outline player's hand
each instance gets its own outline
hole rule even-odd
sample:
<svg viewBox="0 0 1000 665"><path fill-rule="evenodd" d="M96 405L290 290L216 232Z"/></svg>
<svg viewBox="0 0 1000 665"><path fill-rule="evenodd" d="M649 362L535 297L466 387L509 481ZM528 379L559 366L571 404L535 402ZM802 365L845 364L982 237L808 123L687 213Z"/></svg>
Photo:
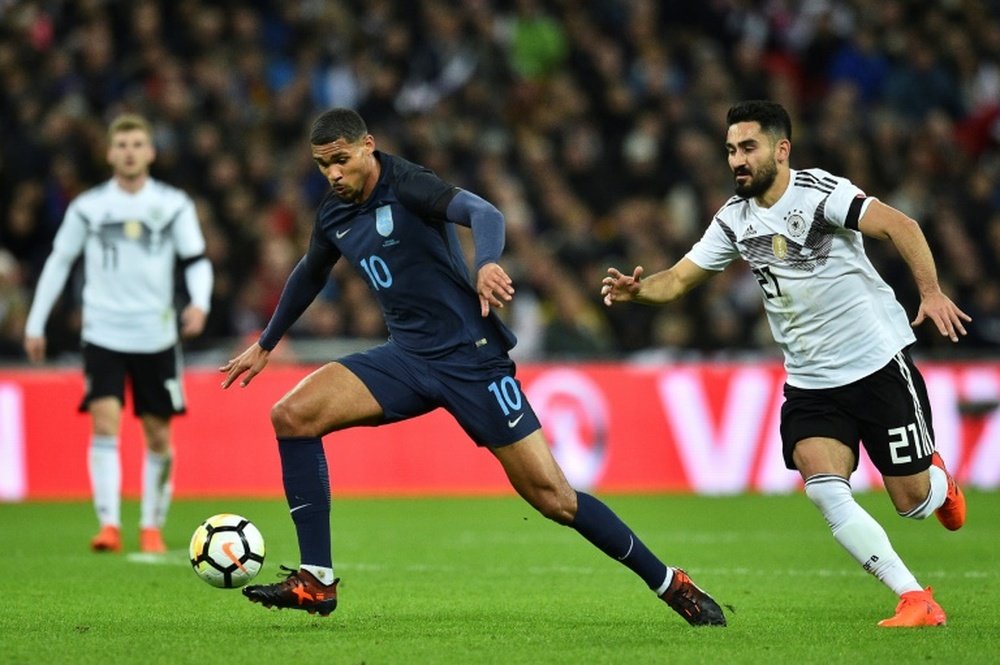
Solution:
<svg viewBox="0 0 1000 665"><path fill-rule="evenodd" d="M940 292L922 298L919 309L915 318L911 323L911 327L916 327L929 318L933 321L942 336L948 337L953 343L958 341L958 334L964 335L968 334L962 322L971 322L972 318L955 305L952 300Z"/></svg>
<svg viewBox="0 0 1000 665"><path fill-rule="evenodd" d="M241 387L246 387L259 372L263 370L269 359L270 351L266 350L256 342L236 357L230 360L218 370L227 374L221 385L223 389L228 388L240 375L247 374L240 383Z"/></svg>
<svg viewBox="0 0 1000 665"><path fill-rule="evenodd" d="M45 358L46 352L46 337L37 337L27 336L24 341L24 348L29 361L36 363L42 362Z"/></svg>
<svg viewBox="0 0 1000 665"><path fill-rule="evenodd" d="M615 302L627 302L633 300L641 288L641 276L644 269L640 266L635 266L632 275L625 275L615 268L607 268L608 276L602 280L601 294L605 305L610 306Z"/></svg>
<svg viewBox="0 0 1000 665"><path fill-rule="evenodd" d="M479 269L477 277L477 292L480 300L482 317L488 317L491 306L500 308L504 308L504 303L512 300L515 291L512 285L512 280L500 265L496 263L486 263Z"/></svg>
<svg viewBox="0 0 1000 665"><path fill-rule="evenodd" d="M190 304L181 312L181 336L187 339L195 337L201 334L204 329L207 317L207 312L196 306Z"/></svg>

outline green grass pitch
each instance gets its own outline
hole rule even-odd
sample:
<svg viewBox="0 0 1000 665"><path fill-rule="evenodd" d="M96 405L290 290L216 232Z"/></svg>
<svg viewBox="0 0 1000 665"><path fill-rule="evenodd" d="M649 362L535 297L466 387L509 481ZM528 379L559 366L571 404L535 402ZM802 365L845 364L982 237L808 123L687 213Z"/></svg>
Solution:
<svg viewBox="0 0 1000 665"><path fill-rule="evenodd" d="M233 498L175 502L165 534L171 553L153 558L136 555L137 505L125 504L125 555L95 555L86 548L96 526L89 503L0 504L0 664L45 663L143 664L286 663L573 663L996 663L1000 655L1000 493L968 492L969 521L960 532L948 533L933 518L921 523L896 517L884 493L863 494L858 499L885 526L897 550L924 585L932 585L950 620L945 628L878 630L876 621L892 614L897 599L878 582L864 573L832 539L822 518L802 495L709 498L692 496L602 496L667 563L682 566L727 608L729 628L691 628L648 591L638 578L588 545L572 530L549 523L516 498L383 499L333 499L334 562L342 580L339 609L325 619L290 610L268 610L244 600L239 591L214 589L196 578L186 560L187 539L201 519L218 512L238 512L254 520L267 540L267 560L258 581L276 581L278 564L298 564L294 533L284 502Z"/></svg>

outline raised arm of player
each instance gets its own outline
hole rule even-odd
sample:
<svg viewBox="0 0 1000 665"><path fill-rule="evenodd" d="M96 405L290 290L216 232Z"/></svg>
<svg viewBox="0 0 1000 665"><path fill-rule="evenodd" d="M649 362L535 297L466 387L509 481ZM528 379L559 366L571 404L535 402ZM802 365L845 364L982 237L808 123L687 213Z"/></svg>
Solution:
<svg viewBox="0 0 1000 665"><path fill-rule="evenodd" d="M971 322L971 317L957 307L949 297L943 293L939 285L935 263L926 239L918 224L912 219L898 210L877 200L873 200L859 221L858 228L861 233L874 238L890 240L907 264L918 288L921 299L920 306L911 326L916 327L928 318L932 320L942 336L948 337L954 342L958 342L958 334L967 335L963 322Z"/></svg>
<svg viewBox="0 0 1000 665"><path fill-rule="evenodd" d="M685 256L669 269L658 272L643 280L642 276L644 269L640 266L635 267L631 275L623 274L614 267L608 268L608 276L602 280L601 294L606 307L616 302L627 302L632 301L644 304L663 304L680 298L715 273L702 268Z"/></svg>

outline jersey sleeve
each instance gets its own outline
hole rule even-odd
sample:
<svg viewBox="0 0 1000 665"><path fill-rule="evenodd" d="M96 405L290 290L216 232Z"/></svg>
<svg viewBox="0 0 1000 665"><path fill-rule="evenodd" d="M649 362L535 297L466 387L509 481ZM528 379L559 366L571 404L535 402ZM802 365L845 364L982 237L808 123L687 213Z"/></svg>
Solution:
<svg viewBox="0 0 1000 665"><path fill-rule="evenodd" d="M182 200L180 208L177 213L177 218L173 227L175 247L180 260L188 260L202 255L205 251L205 241L200 226L193 201L186 194Z"/></svg>
<svg viewBox="0 0 1000 665"><path fill-rule="evenodd" d="M459 189L447 207L447 221L471 228L475 247L475 266L477 270L487 263L499 261L505 242L505 221L501 212L493 205L484 199L470 192Z"/></svg>
<svg viewBox="0 0 1000 665"><path fill-rule="evenodd" d="M193 201L185 195L173 226L174 240L177 254L184 266L185 281L192 304L206 312L210 309L213 280L212 266L205 255L205 243Z"/></svg>
<svg viewBox="0 0 1000 665"><path fill-rule="evenodd" d="M44 337L45 325L53 306L61 294L74 262L83 250L87 235L87 226L86 221L75 203L71 203L53 242L53 249L46 261L39 279L26 323L25 334L29 337Z"/></svg>
<svg viewBox="0 0 1000 665"><path fill-rule="evenodd" d="M824 211L825 218L835 225L857 231L859 221L870 204L875 198L867 196L864 192L850 181L844 178L836 178L838 184L827 199Z"/></svg>
<svg viewBox="0 0 1000 665"><path fill-rule="evenodd" d="M721 271L740 256L738 249L735 243L735 237L717 216L706 230L700 240L689 250L686 257L704 270Z"/></svg>
<svg viewBox="0 0 1000 665"><path fill-rule="evenodd" d="M443 180L431 171L421 167L415 167L404 172L399 179L398 183L397 194L401 203L410 210L423 217L445 220L448 206L459 189Z"/></svg>

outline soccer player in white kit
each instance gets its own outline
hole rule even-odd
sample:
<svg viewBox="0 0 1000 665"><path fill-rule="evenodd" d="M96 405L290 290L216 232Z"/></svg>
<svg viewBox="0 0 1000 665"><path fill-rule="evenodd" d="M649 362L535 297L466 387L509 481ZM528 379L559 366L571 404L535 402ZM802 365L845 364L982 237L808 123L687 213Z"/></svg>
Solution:
<svg viewBox="0 0 1000 665"><path fill-rule="evenodd" d="M134 411L141 420L146 441L140 510L140 550L153 554L167 551L161 532L171 500L171 417L185 412L178 330L174 301L174 272L178 260L182 263L191 303L181 312L180 333L188 338L202 333L209 310L213 278L193 200L183 192L151 177L148 170L155 157L150 124L141 116L125 113L110 123L107 159L114 173L111 179L79 195L69 205L39 280L26 325L24 347L31 362L43 361L46 349L45 324L64 287L75 259L84 254L82 349L86 387L80 410L90 412L92 427L88 465L100 530L90 543L94 551L121 551L119 431L127 376L131 386Z"/></svg>
<svg viewBox="0 0 1000 665"><path fill-rule="evenodd" d="M906 313L865 255L862 235L891 241L909 267L920 293L921 303L912 327L930 319L953 342L966 333L962 322L972 320L941 292L931 251L917 223L899 211L867 195L849 181L818 169L790 169L791 121L783 106L769 101L745 101L728 110L726 146L737 192L716 214L700 241L674 266L643 279L640 265L629 276L610 267L600 290L606 305L629 301L652 304L672 302L738 258L747 261L759 283L772 334L783 351L787 376L781 426L785 464L801 473L808 498L821 510L837 541L862 565L900 597L894 616L878 622L883 628L943 625L947 618L928 587L923 589L894 550L884 529L853 499L849 478L857 466L860 441L882 475L889 496L900 516L923 520L934 512L945 527L955 531L965 522L965 499L934 447L931 415L924 383L907 350L915 340Z"/></svg>

